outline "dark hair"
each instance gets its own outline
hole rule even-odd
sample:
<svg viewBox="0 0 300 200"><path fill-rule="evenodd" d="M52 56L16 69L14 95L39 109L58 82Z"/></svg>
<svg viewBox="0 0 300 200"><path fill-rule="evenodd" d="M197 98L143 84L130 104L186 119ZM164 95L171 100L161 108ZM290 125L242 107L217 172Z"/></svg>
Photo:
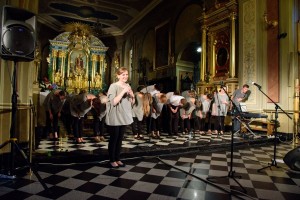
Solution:
<svg viewBox="0 0 300 200"><path fill-rule="evenodd" d="M249 88L249 85L248 84L244 84L243 87L244 89L244 87Z"/></svg>
<svg viewBox="0 0 300 200"><path fill-rule="evenodd" d="M154 87L156 90L161 91L162 91L163 87L161 84L155 84Z"/></svg>
<svg viewBox="0 0 300 200"><path fill-rule="evenodd" d="M213 97L214 96L210 93L208 93L207 96L207 98L212 99Z"/></svg>
<svg viewBox="0 0 300 200"><path fill-rule="evenodd" d="M137 92L139 92L146 86L143 85L141 85L137 87Z"/></svg>
<svg viewBox="0 0 300 200"><path fill-rule="evenodd" d="M58 94L61 96L66 96L66 92L62 90L61 91L60 90Z"/></svg>

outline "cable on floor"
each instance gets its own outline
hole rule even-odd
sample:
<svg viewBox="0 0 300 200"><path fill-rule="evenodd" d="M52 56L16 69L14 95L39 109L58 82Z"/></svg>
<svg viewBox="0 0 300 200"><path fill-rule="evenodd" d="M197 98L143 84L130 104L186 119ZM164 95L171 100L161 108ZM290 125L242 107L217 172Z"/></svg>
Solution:
<svg viewBox="0 0 300 200"><path fill-rule="evenodd" d="M204 179L188 172L177 167L168 163L160 158L161 157L156 157L158 160L166 165L182 172L186 174L202 181L207 184L209 184L223 191L240 199L245 199L242 197L238 195L240 195L245 196L251 199L256 199L258 198L254 198L240 191L232 189L229 189L225 187L223 187L210 181Z"/></svg>

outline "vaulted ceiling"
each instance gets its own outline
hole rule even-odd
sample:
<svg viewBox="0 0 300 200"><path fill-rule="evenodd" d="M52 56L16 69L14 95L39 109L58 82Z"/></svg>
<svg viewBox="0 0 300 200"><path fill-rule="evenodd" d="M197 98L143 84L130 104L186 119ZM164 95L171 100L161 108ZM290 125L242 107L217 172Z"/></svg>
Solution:
<svg viewBox="0 0 300 200"><path fill-rule="evenodd" d="M40 0L39 8L38 21L43 24L59 32L62 30L64 24L72 22L80 22L88 24L92 26L99 26L104 32L108 32L113 35L122 35L159 4L163 0Z"/></svg>

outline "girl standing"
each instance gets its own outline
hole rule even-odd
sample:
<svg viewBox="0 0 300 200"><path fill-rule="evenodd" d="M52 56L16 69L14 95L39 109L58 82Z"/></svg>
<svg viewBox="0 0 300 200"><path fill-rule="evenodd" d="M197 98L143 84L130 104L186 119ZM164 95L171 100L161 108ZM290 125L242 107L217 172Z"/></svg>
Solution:
<svg viewBox="0 0 300 200"><path fill-rule="evenodd" d="M121 167L125 167L124 163L120 161L120 157L122 142L126 126L131 124L133 122L132 111L132 106L135 100L133 92L129 84L127 83L128 79L128 69L124 67L120 67L117 71L116 74L118 81L110 85L107 95L108 100L107 105L107 111L105 121L108 126L108 132L110 136L108 147L109 156L110 162L110 167L115 168Z"/></svg>

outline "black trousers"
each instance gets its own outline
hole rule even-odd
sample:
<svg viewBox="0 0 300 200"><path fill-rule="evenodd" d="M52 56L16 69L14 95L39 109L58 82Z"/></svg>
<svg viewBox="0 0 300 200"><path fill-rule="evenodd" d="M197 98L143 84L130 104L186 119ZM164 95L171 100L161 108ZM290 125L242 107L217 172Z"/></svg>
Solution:
<svg viewBox="0 0 300 200"><path fill-rule="evenodd" d="M201 118L197 116L194 118L194 128L195 130L204 131L205 129L205 118Z"/></svg>
<svg viewBox="0 0 300 200"><path fill-rule="evenodd" d="M120 126L108 126L109 134L110 135L108 147L109 158L110 162L120 161L120 156L122 143L125 131L126 126L124 125Z"/></svg>
<svg viewBox="0 0 300 200"><path fill-rule="evenodd" d="M168 106L168 131L169 135L173 135L171 134L177 135L178 133L179 117L179 111L178 111L175 113L174 114Z"/></svg>
<svg viewBox="0 0 300 200"><path fill-rule="evenodd" d="M137 117L133 117L132 130L134 135L138 135L142 134L142 121L139 121Z"/></svg>
<svg viewBox="0 0 300 200"><path fill-rule="evenodd" d="M72 123L73 133L75 138L81 138L83 134L83 122L84 118L83 117L79 118L77 117L73 117L73 125Z"/></svg>
<svg viewBox="0 0 300 200"><path fill-rule="evenodd" d="M93 129L95 138L97 136L102 136L104 135L105 125L105 117L101 118L103 119L101 121L98 116L92 116L94 117L93 122Z"/></svg>
<svg viewBox="0 0 300 200"><path fill-rule="evenodd" d="M224 126L225 116L215 116L215 124L214 129L218 131L224 131Z"/></svg>
<svg viewBox="0 0 300 200"><path fill-rule="evenodd" d="M52 112L53 117L52 121L50 118L50 114L49 111L46 111L46 134L57 132L57 134L59 134L58 125L58 113L54 113Z"/></svg>

